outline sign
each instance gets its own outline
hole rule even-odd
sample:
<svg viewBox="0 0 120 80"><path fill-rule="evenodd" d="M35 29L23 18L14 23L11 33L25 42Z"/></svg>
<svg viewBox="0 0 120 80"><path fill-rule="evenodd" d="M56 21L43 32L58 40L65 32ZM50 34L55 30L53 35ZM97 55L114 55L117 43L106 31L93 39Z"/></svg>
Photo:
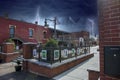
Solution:
<svg viewBox="0 0 120 80"><path fill-rule="evenodd" d="M16 50L19 50L19 46L16 46Z"/></svg>
<svg viewBox="0 0 120 80"><path fill-rule="evenodd" d="M59 50L54 50L54 60L58 60L59 58Z"/></svg>
<svg viewBox="0 0 120 80"><path fill-rule="evenodd" d="M80 50L81 52L80 48L77 48L77 54L80 55Z"/></svg>
<svg viewBox="0 0 120 80"><path fill-rule="evenodd" d="M76 51L73 47L72 52L72 56L75 56L75 53Z"/></svg>
<svg viewBox="0 0 120 80"><path fill-rule="evenodd" d="M84 39L85 38L81 37L79 39L79 46L83 46L84 44Z"/></svg>
<svg viewBox="0 0 120 80"><path fill-rule="evenodd" d="M35 49L33 49L33 57L37 57L37 50Z"/></svg>
<svg viewBox="0 0 120 80"><path fill-rule="evenodd" d="M67 58L68 56L68 50L66 49L62 50L61 51L61 57L63 58Z"/></svg>
<svg viewBox="0 0 120 80"><path fill-rule="evenodd" d="M41 53L41 59L46 60L47 60L47 50L42 50Z"/></svg>

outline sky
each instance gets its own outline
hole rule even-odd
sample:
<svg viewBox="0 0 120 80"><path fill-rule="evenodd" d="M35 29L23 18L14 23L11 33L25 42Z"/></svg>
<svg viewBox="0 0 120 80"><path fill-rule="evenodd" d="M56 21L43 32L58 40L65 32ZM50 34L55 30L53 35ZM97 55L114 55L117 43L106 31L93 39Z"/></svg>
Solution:
<svg viewBox="0 0 120 80"><path fill-rule="evenodd" d="M50 19L54 19L54 17L57 17L57 24L56 28L62 30L70 32L74 32L79 31L86 30L92 33L96 34L98 33L97 18L97 0L0 0L0 16L4 16L4 14L8 14L10 18L24 21L28 22L33 23L37 20L39 25L44 25L44 22L45 18ZM52 21L48 21L49 26L53 28L53 24L54 25Z"/></svg>

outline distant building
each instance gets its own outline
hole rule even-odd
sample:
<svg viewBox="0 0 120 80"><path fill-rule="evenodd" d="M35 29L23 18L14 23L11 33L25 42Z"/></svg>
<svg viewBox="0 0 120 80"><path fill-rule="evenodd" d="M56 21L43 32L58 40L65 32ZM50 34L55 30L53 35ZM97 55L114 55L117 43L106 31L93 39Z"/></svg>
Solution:
<svg viewBox="0 0 120 80"><path fill-rule="evenodd" d="M89 32L85 31L81 31L79 32L74 32L66 34L61 35L60 34L58 38L59 38L65 42L67 42L68 46L80 46L80 41L81 43L80 38L82 39L82 46L88 45L89 43Z"/></svg>
<svg viewBox="0 0 120 80"><path fill-rule="evenodd" d="M81 31L79 32L75 32L71 33L72 41L74 44L74 45L79 46L87 46L89 43L89 32L85 31Z"/></svg>

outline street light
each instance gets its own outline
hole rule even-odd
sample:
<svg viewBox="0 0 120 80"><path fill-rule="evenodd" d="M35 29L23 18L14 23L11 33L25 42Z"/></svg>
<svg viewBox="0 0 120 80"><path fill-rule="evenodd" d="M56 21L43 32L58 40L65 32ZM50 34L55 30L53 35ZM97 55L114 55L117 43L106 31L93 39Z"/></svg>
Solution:
<svg viewBox="0 0 120 80"><path fill-rule="evenodd" d="M45 25L43 25L48 27L50 25L47 24L47 20L52 21L54 24L54 36L52 36L56 39L57 36L56 31L56 16L53 20L51 19L45 19L45 23L44 21Z"/></svg>

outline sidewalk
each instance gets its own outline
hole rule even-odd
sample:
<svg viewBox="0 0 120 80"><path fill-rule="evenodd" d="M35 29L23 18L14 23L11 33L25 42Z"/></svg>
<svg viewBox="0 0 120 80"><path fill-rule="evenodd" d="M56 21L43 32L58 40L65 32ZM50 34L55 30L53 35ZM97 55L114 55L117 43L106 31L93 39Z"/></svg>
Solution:
<svg viewBox="0 0 120 80"><path fill-rule="evenodd" d="M0 76L2 76L6 74L8 74L12 72L15 72L14 66L17 64L10 62L12 63L8 63L0 64Z"/></svg>
<svg viewBox="0 0 120 80"><path fill-rule="evenodd" d="M93 58L90 59L84 62L69 70L55 77L54 78L54 79L59 80L88 80L88 74L87 69L89 69L99 71L99 52L97 52L97 50L98 46L96 47L92 47L91 49L91 53L95 53Z"/></svg>
<svg viewBox="0 0 120 80"><path fill-rule="evenodd" d="M16 64L12 62L8 63L0 64L0 80L52 80L54 79L50 79L45 77L40 76L30 73L22 71L18 72L15 72L15 68L14 67Z"/></svg>

